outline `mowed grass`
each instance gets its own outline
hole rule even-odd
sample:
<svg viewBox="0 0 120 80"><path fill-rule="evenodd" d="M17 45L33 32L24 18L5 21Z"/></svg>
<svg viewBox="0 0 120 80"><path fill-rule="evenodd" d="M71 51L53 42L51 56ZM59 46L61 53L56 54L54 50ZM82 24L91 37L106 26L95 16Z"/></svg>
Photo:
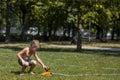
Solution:
<svg viewBox="0 0 120 80"><path fill-rule="evenodd" d="M4 46L4 44L3 43L1 47L0 45L0 80L120 80L120 52L99 51L87 51L85 50L81 52L75 52L75 50L74 49L62 48L56 48L51 47L51 48L47 46L41 47L41 49L37 52L38 54L45 64L51 68L51 70L50 70L53 74L54 75L49 77L47 76L41 76L40 74L44 71L40 65L38 64L34 70L34 72L37 74L33 75L27 73L28 69L27 68L26 72L24 76L19 76L19 71L20 73L21 66L18 64L16 55L18 51L19 51L24 47L29 46L26 44L17 44L9 45L9 44Z"/></svg>

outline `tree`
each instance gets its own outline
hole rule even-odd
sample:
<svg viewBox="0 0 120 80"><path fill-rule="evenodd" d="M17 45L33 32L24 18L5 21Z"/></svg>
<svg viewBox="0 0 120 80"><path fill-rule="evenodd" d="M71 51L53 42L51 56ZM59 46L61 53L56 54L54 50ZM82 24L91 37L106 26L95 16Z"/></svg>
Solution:
<svg viewBox="0 0 120 80"><path fill-rule="evenodd" d="M31 1L27 0L13 0L13 5L14 5L12 10L14 13L15 14L19 17L21 24L21 35L22 41L25 41L26 40L26 36L25 33L28 28L28 26L26 25L30 24L26 22L30 22L30 19L32 16L31 17L32 12L32 8L33 10L32 6L36 5L38 1L39 0L29 0ZM30 18L29 18L29 17L30 17Z"/></svg>
<svg viewBox="0 0 120 80"><path fill-rule="evenodd" d="M1 25L6 24L6 40L11 37L7 37L10 36L10 26L14 25L15 26L17 27L18 26L14 24L18 24L20 26L21 30L21 37L23 41L25 41L26 35L25 36L27 29L28 31L29 27L38 27L38 32L37 39L41 38L40 37L39 33L41 32L39 31L43 32L44 35L43 36L47 38L44 40L53 40L57 36L56 33L57 30L63 30L63 38L66 37L70 40L74 41L74 38L77 33L79 34L78 38L78 46L81 48L82 41L81 43L82 38L81 35L82 35L80 31L82 30L78 27L81 27L81 24L83 29L88 29L89 24L91 24L92 25L91 30L95 32L93 33L96 33L97 40L98 39L102 41L106 41L107 40L106 36L107 32L111 31L112 33L112 37L114 40L114 35L117 34L117 38L119 39L120 33L119 28L120 12L119 10L120 6L119 7L120 1L118 0L110 0L112 1L104 0L8 0L4 1L0 1L2 6L0 7L1 11L0 15L1 13L0 19ZM7 1L11 2L8 5L10 7L5 6L5 2L7 4ZM2 14L2 9L7 9L3 11L3 13ZM5 19L7 21L4 21L4 16L6 16ZM14 20L20 20L15 22ZM64 35L67 34L68 34L68 36ZM71 37L71 33L72 31L72 35ZM20 25L21 22L21 27ZM77 49L80 50L82 49Z"/></svg>
<svg viewBox="0 0 120 80"><path fill-rule="evenodd" d="M10 9L11 7L10 0L7 0L6 3L6 41L4 42L9 42L10 40L10 30L11 26L10 19L12 14L11 13Z"/></svg>
<svg viewBox="0 0 120 80"><path fill-rule="evenodd" d="M81 24L82 21L81 20L82 12L80 8L80 3L83 3L79 0L76 1L78 12L78 35L77 39L78 37L77 42L77 50L78 52L81 51L82 47L82 34L81 36L82 23Z"/></svg>
<svg viewBox="0 0 120 80"><path fill-rule="evenodd" d="M5 10L6 8L5 3L6 5L5 1L0 1L0 29L1 31L2 27L5 27L5 18L6 14Z"/></svg>

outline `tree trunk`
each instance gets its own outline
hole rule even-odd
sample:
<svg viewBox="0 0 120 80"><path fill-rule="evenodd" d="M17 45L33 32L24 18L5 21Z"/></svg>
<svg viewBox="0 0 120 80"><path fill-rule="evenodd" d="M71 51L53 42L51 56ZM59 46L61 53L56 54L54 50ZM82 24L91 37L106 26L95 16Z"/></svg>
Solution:
<svg viewBox="0 0 120 80"><path fill-rule="evenodd" d="M40 27L38 25L38 32L37 37L41 36L40 35Z"/></svg>
<svg viewBox="0 0 120 80"><path fill-rule="evenodd" d="M98 39L102 42L107 42L107 32L103 30L100 32L100 39Z"/></svg>
<svg viewBox="0 0 120 80"><path fill-rule="evenodd" d="M72 37L71 44L76 44L75 33L75 27L73 22L72 25Z"/></svg>
<svg viewBox="0 0 120 80"><path fill-rule="evenodd" d="M102 31L100 27L98 26L96 26L97 33L96 34L96 39L100 40L98 39L100 39L101 31Z"/></svg>
<svg viewBox="0 0 120 80"><path fill-rule="evenodd" d="M22 36L22 41L25 41L25 14L23 14L22 17L22 26L21 24L22 29L21 38Z"/></svg>
<svg viewBox="0 0 120 80"><path fill-rule="evenodd" d="M114 40L115 38L114 34L115 36L115 24L114 27L112 29L111 36L111 40Z"/></svg>
<svg viewBox="0 0 120 80"><path fill-rule="evenodd" d="M65 23L63 27L63 36L61 37L66 37L66 33L67 31L66 26L67 28L67 23Z"/></svg>
<svg viewBox="0 0 120 80"><path fill-rule="evenodd" d="M79 53L82 49L82 41L81 28L82 30L81 18L80 11L78 11L78 31L77 44L77 50Z"/></svg>
<svg viewBox="0 0 120 80"><path fill-rule="evenodd" d="M52 32L52 23L49 23L48 26L48 30L49 38L51 38Z"/></svg>
<svg viewBox="0 0 120 80"><path fill-rule="evenodd" d="M70 37L70 35L71 25L72 24L68 23L68 37Z"/></svg>
<svg viewBox="0 0 120 80"><path fill-rule="evenodd" d="M80 29L79 28L78 32L77 45L77 50L79 53L82 49L82 37Z"/></svg>
<svg viewBox="0 0 120 80"><path fill-rule="evenodd" d="M11 14L10 9L10 0L7 0L6 2L7 6L6 17L6 38L5 42L9 42L10 40L10 26L11 28L10 19Z"/></svg>
<svg viewBox="0 0 120 80"><path fill-rule="evenodd" d="M57 29L55 27L53 31L53 35L55 38L56 34Z"/></svg>
<svg viewBox="0 0 120 80"><path fill-rule="evenodd" d="M63 29L63 37L66 37L67 28L65 27L67 27L67 23L65 23Z"/></svg>
<svg viewBox="0 0 120 80"><path fill-rule="evenodd" d="M66 28L64 28L63 31L63 37L66 37Z"/></svg>
<svg viewBox="0 0 120 80"><path fill-rule="evenodd" d="M120 39L120 30L119 21L120 23L119 18L116 22L116 30L115 28L116 32L115 30L116 34L116 40L119 41Z"/></svg>
<svg viewBox="0 0 120 80"><path fill-rule="evenodd" d="M26 28L25 27L25 23L26 15L27 11L25 5L22 5L21 3L20 7L22 14L22 26L21 24L22 30L21 35L22 41L25 41L26 40L25 33Z"/></svg>
<svg viewBox="0 0 120 80"><path fill-rule="evenodd" d="M107 42L107 31L106 30L102 32L104 33L101 35L103 35L101 39L102 39L103 42Z"/></svg>
<svg viewBox="0 0 120 80"><path fill-rule="evenodd" d="M44 41L48 41L47 32L45 29L43 32L43 39Z"/></svg>
<svg viewBox="0 0 120 80"><path fill-rule="evenodd" d="M75 34L75 27L73 22L72 24L72 38L74 38Z"/></svg>
<svg viewBox="0 0 120 80"><path fill-rule="evenodd" d="M0 18L0 31L2 27L2 20Z"/></svg>
<svg viewBox="0 0 120 80"><path fill-rule="evenodd" d="M120 31L119 26L116 32L117 34L117 41L119 41L120 39Z"/></svg>

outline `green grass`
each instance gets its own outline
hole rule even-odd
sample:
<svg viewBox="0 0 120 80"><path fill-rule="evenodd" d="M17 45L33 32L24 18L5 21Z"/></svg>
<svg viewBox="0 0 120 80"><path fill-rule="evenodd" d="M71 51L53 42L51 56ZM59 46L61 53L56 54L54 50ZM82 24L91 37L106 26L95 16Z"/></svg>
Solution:
<svg viewBox="0 0 120 80"><path fill-rule="evenodd" d="M51 69L50 71L54 73L62 73L59 75L55 74L52 75L54 76L49 77L41 76L40 73L44 72L44 71L40 65L38 64L34 70L34 73L35 71L36 75L31 75L27 73L23 76L19 76L20 67L17 62L17 58L16 56L17 52L21 50L24 47L28 45L26 44L7 44L7 45L2 44L2 46L0 46L0 80L120 80L120 52L116 52L96 51L87 51L85 50L81 52L74 52L74 50L65 48L66 49L58 48L49 48L45 46L41 48L41 50L37 52L46 65L48 65ZM116 75L110 75L112 74L118 74ZM61 75L62 74L67 74L65 75ZM27 68L26 72L28 70ZM96 75L97 74L99 75ZM106 75L107 74L109 75Z"/></svg>

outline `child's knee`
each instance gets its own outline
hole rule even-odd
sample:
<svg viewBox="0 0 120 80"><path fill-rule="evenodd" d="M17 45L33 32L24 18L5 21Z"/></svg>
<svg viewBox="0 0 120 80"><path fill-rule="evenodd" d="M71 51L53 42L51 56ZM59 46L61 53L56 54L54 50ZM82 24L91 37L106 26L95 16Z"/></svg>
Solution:
<svg viewBox="0 0 120 80"><path fill-rule="evenodd" d="M27 64L23 64L23 66L28 67L29 65L29 63L25 63Z"/></svg>
<svg viewBox="0 0 120 80"><path fill-rule="evenodd" d="M36 65L37 63L34 59L33 61L32 59L31 64Z"/></svg>

